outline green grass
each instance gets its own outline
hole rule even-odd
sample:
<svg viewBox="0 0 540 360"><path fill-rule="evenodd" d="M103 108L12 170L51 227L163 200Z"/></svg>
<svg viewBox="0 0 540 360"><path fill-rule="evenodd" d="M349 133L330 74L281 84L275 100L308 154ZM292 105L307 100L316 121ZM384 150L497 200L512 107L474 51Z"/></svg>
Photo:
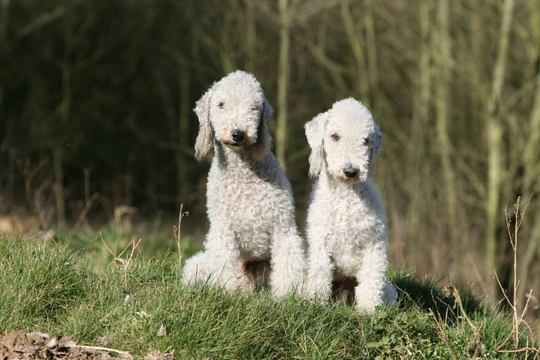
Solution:
<svg viewBox="0 0 540 360"><path fill-rule="evenodd" d="M159 256L165 252L169 253L172 256L178 256L177 247L172 228L171 231L160 222L139 221L136 226L127 229L122 226L117 226L112 222L101 227L98 233L94 228L86 228L74 233L59 234L53 237L55 241L68 244L70 248L82 252L87 256L92 258L93 264L101 267L111 262L126 249L131 249L131 242L134 240L145 239L135 248L135 254L143 254L146 256ZM184 260L192 255L202 249L202 244L196 244L190 236L183 236L180 243Z"/></svg>
<svg viewBox="0 0 540 360"><path fill-rule="evenodd" d="M185 287L179 284L180 269L175 254L167 253L146 258L142 253L131 258L129 248L123 256L104 265L102 259L96 259L95 252L52 241L43 242L26 237L0 235L0 329L5 332L13 330L38 331L53 334L74 334L77 344L101 346L127 351L139 359L151 351L173 352L176 359L462 359L485 355L489 358L514 359L513 345L508 336L512 330L509 314L493 312L466 291L461 294L465 314L431 281L422 281L404 272L391 273L391 280L402 290L399 308L380 308L372 315L360 314L352 308L333 304L317 305L293 296L277 301L265 292L251 294L229 293L204 285ZM520 347L532 346L523 331ZM166 336L157 336L160 328L166 329ZM530 353L528 358L538 358L538 354Z"/></svg>

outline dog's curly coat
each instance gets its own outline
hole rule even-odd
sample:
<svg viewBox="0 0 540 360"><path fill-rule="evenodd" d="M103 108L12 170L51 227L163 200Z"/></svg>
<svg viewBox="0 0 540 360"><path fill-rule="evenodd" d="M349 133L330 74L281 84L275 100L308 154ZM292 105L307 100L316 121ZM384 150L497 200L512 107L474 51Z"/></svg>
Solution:
<svg viewBox="0 0 540 360"><path fill-rule="evenodd" d="M305 125L306 137L311 148L310 163L310 174L318 177L312 191L307 220L308 264L305 292L309 296L325 301L331 297L333 282L335 287L336 283L354 283L354 299L357 307L362 310L371 311L379 304L396 302L397 294L395 288L386 281L385 274L387 267L387 243L386 218L383 203L369 174L373 166L373 158L379 152L381 145L381 134L371 114L360 102L350 98L335 103L329 111L320 114Z"/></svg>
<svg viewBox="0 0 540 360"><path fill-rule="evenodd" d="M210 226L204 245L205 251L186 261L182 282L187 283L203 279L221 285L228 289L253 288L254 282L268 280L275 295L280 296L295 290L302 285L304 266L304 246L296 226L294 202L291 187L271 149L271 138L266 129L273 112L259 83L253 75L237 70L213 84L197 103L195 110L201 124L195 146L196 156L199 160L214 147L214 155L208 178L207 189L207 208ZM260 267L269 262L271 270L269 274L260 274L266 270Z"/></svg>

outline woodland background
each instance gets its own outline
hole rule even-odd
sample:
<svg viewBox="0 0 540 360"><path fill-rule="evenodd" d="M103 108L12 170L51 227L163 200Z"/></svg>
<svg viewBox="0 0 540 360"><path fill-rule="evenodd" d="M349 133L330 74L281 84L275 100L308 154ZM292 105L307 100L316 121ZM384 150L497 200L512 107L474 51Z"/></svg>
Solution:
<svg viewBox="0 0 540 360"><path fill-rule="evenodd" d="M522 195L522 206L531 199L519 236L518 265L521 305L529 289L540 290L540 1L500 0L464 1L432 0L236 0L214 1L186 0L0 0L0 215L27 219L43 229L55 229L59 235L84 223L97 227L127 214L135 224L157 217L171 220L162 224L172 230L181 203L191 216L183 220L183 234L201 242L208 225L205 213L205 184L211 156L201 163L195 162L193 146L199 124L192 108L209 86L229 72L240 68L256 75L276 112L271 129L274 139L274 149L293 186L298 208L298 224L302 230L311 183L307 173L309 152L302 125L336 101L352 95L370 108L383 133L383 150L376 160L374 177L388 209L391 268L408 268L437 279L470 282L489 292L494 269L506 286L510 279L512 256L503 209L507 206L511 216L516 198Z"/></svg>

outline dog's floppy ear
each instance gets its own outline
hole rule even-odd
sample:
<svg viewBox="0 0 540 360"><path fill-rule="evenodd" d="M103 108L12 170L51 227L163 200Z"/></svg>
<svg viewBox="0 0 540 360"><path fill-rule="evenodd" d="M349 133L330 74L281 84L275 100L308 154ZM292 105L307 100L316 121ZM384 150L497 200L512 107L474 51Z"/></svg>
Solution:
<svg viewBox="0 0 540 360"><path fill-rule="evenodd" d="M378 126L376 126L375 129L373 139L373 150L372 150L374 155L377 155L380 151L382 144L382 134Z"/></svg>
<svg viewBox="0 0 540 360"><path fill-rule="evenodd" d="M311 147L311 153L309 159L310 166L309 175L313 177L318 176L322 169L324 164L323 135L326 122L329 114L325 112L318 115L309 122L305 124L305 131L309 146Z"/></svg>
<svg viewBox="0 0 540 360"><path fill-rule="evenodd" d="M372 140L373 141L372 146L370 151L369 168L371 170L373 170L374 166L374 156L378 154L380 151L382 143L382 134L379 129L379 128L376 124L375 127L374 132Z"/></svg>
<svg viewBox="0 0 540 360"><path fill-rule="evenodd" d="M257 134L257 141L256 146L253 150L254 155L257 160L261 160L270 152L272 143L272 137L268 134L267 127L269 122L273 115L273 110L266 98L263 98L263 101L258 129Z"/></svg>
<svg viewBox="0 0 540 360"><path fill-rule="evenodd" d="M273 115L273 109L272 107L266 98L264 98L263 102L262 115L262 119L265 126L268 125L269 122Z"/></svg>
<svg viewBox="0 0 540 360"><path fill-rule="evenodd" d="M213 87L211 87L197 102L194 110L198 117L199 121L199 132L195 144L195 155L196 159L200 161L213 147L213 132L210 121L210 103L211 95L213 91Z"/></svg>

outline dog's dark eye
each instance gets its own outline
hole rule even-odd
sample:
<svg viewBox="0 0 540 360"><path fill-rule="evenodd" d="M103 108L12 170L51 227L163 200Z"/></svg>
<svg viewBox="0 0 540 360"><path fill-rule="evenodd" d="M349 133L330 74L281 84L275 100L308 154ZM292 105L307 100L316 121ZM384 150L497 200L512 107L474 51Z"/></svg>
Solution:
<svg viewBox="0 0 540 360"><path fill-rule="evenodd" d="M220 102L219 104L218 102L218 106L220 109L224 109L224 104L225 106L224 102Z"/></svg>
<svg viewBox="0 0 540 360"><path fill-rule="evenodd" d="M336 140L336 142L340 140L341 137L337 134L332 134L331 137L335 142Z"/></svg>
<svg viewBox="0 0 540 360"><path fill-rule="evenodd" d="M369 138L365 138L363 142L364 145L369 145L370 141L370 139Z"/></svg>

